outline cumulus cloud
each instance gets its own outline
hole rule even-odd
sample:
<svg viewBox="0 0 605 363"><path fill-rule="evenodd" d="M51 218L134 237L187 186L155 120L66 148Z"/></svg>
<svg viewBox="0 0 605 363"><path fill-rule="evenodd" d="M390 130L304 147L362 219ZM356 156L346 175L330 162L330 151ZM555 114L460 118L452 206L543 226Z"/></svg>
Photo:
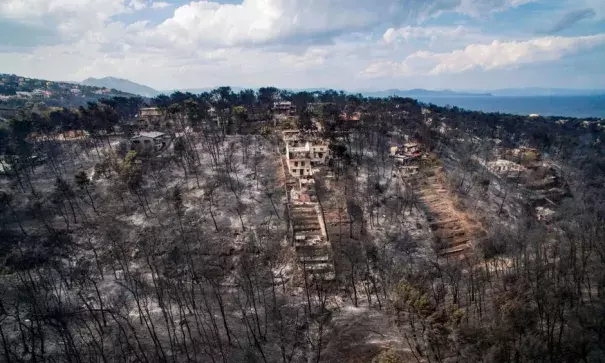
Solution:
<svg viewBox="0 0 605 363"><path fill-rule="evenodd" d="M369 65L361 72L362 76L368 77L391 76L406 76L422 74L429 75L436 75L448 73L459 73L474 69L490 70L517 66L530 63L558 60L566 55L574 53L584 49L605 45L605 33L587 36L569 37L544 37L523 41L501 42L496 40L489 44L472 44L463 49L455 50L450 52L438 53L423 51L416 52L406 57L403 62L385 61L376 62Z"/></svg>
<svg viewBox="0 0 605 363"><path fill-rule="evenodd" d="M220 3L216 0L201 0L188 3L176 8L172 16L157 26L147 29L140 35L147 39L155 39L162 44L174 43L186 46L246 46L273 43L325 43L342 34L349 34L370 29L382 24L399 24L407 22L417 22L444 12L456 12L476 16L517 6L532 0L377 0L370 2L366 0L262 0L243 0L238 4ZM73 41L88 31L99 31L114 21L116 15L137 11L150 7L156 9L172 6L169 2L146 0L1 0L0 5L0 17L25 22L42 24L50 29L57 29L68 39Z"/></svg>
<svg viewBox="0 0 605 363"><path fill-rule="evenodd" d="M390 23L397 24L410 21L415 22L445 12L456 12L474 16L478 16L524 4L533 0L402 0L377 0L370 2L363 0L326 0L310 2L306 0L243 0L242 4L222 4L211 1L195 1L176 9L173 17L169 18L158 27L159 35L184 44L200 43L233 46L244 44L262 44L277 41L299 40L303 38L324 36L329 37L345 33L367 30L379 24Z"/></svg>
<svg viewBox="0 0 605 363"><path fill-rule="evenodd" d="M199 43L232 46L267 43L271 41L299 37L326 34L352 29L362 28L376 23L380 17L379 13L372 10L370 4L357 4L341 0L329 0L310 7L306 2L295 0L244 0L241 5L223 4L206 1L193 2L176 9L173 16L158 26L157 32L161 36L175 42L189 44Z"/></svg>

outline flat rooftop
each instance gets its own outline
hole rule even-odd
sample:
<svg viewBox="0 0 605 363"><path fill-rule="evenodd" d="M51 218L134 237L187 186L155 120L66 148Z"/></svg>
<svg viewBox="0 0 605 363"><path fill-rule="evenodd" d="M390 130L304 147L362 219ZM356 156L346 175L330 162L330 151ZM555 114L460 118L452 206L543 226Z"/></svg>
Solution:
<svg viewBox="0 0 605 363"><path fill-rule="evenodd" d="M134 136L133 138L142 137L151 138L155 138L162 137L166 134L165 133L154 131L146 131L148 132L143 131L145 132L140 132L139 134Z"/></svg>

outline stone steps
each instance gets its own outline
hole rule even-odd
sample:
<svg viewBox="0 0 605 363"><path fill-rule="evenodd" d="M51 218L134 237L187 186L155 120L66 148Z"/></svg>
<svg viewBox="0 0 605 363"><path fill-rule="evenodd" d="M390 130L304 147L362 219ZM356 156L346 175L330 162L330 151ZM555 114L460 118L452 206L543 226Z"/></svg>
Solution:
<svg viewBox="0 0 605 363"><path fill-rule="evenodd" d="M293 230L295 234L300 234L305 233L303 234L309 235L309 233L319 232L321 234L320 226L319 225L315 225L313 226L294 226Z"/></svg>
<svg viewBox="0 0 605 363"><path fill-rule="evenodd" d="M447 239L451 239L457 237L464 236L466 233L467 232L463 229L457 229L457 230L446 232L436 231L436 234L440 236L439 237Z"/></svg>
<svg viewBox="0 0 605 363"><path fill-rule="evenodd" d="M326 263L331 263L330 256L328 255L322 255L320 256L300 256L299 255L298 260L301 264L303 263L307 264L307 267L309 264Z"/></svg>
<svg viewBox="0 0 605 363"><path fill-rule="evenodd" d="M335 279L334 266L331 256L331 246L329 242L324 239L323 221L318 204L308 198L306 202L300 202L302 199L303 192L296 189L305 178L300 179L290 174L287 169L287 157L282 158L286 176L286 184L288 191L289 215L294 237L293 243L296 254L295 258L299 265L305 269L305 272L323 280L331 280Z"/></svg>
<svg viewBox="0 0 605 363"><path fill-rule="evenodd" d="M468 244L471 240L472 239L467 236L464 236L457 239L453 239L450 243L450 246L454 247Z"/></svg>
<svg viewBox="0 0 605 363"><path fill-rule="evenodd" d="M462 253L468 249L470 247L467 245L460 245L462 246L458 246L445 249L441 250L440 253L442 255L457 255Z"/></svg>
<svg viewBox="0 0 605 363"><path fill-rule="evenodd" d="M317 274L332 273L334 272L334 268L331 262L329 263L321 263L307 264L303 264L303 266L305 266L307 272L311 274Z"/></svg>
<svg viewBox="0 0 605 363"><path fill-rule="evenodd" d="M317 215L315 214L295 214L291 216L291 219L302 220L300 221L311 220L317 220Z"/></svg>
<svg viewBox="0 0 605 363"><path fill-rule="evenodd" d="M425 179L424 182L419 184L419 194L420 199L427 211L427 218L430 227L436 237L442 239L448 247L441 250L439 254L446 255L454 255L461 254L470 247L472 239L462 220L458 216L454 201L449 198L449 191L443 179L439 175L434 175Z"/></svg>
<svg viewBox="0 0 605 363"><path fill-rule="evenodd" d="M432 222L431 221L429 225L434 229L437 229L449 224L454 223L456 223L460 221L459 218L452 218L444 220L439 220Z"/></svg>

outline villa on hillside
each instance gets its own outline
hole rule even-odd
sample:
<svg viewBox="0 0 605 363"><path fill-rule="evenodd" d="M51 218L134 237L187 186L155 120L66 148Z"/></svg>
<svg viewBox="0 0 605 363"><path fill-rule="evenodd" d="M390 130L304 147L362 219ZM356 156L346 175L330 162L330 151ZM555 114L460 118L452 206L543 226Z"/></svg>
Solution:
<svg viewBox="0 0 605 363"><path fill-rule="evenodd" d="M517 175L527 169L523 166L509 160L501 159L495 161L489 162L487 165L489 170L493 173L499 175L503 175L514 176L510 174L513 173Z"/></svg>
<svg viewBox="0 0 605 363"><path fill-rule="evenodd" d="M162 129L168 126L169 121L166 117L165 111L157 107L143 107L145 108L140 108L136 118L138 124L137 126L141 129Z"/></svg>
<svg viewBox="0 0 605 363"><path fill-rule="evenodd" d="M162 112L159 108L155 107L148 107L146 108L141 108L139 111L138 117L143 118L157 117L161 117L162 116Z"/></svg>
<svg viewBox="0 0 605 363"><path fill-rule="evenodd" d="M274 113L289 115L294 114L296 110L291 101L281 101L279 102L275 102L273 106Z"/></svg>
<svg viewBox="0 0 605 363"><path fill-rule="evenodd" d="M285 152L288 170L293 177L300 179L302 185L311 181L317 167L326 163L329 153L328 143L321 139L316 137L306 137L298 130L285 130L281 132L286 149Z"/></svg>
<svg viewBox="0 0 605 363"><path fill-rule="evenodd" d="M167 144L168 140L168 135L164 133L155 131L151 131L147 132L141 132L131 138L131 149L138 150L143 147L153 147L157 149L161 149Z"/></svg>
<svg viewBox="0 0 605 363"><path fill-rule="evenodd" d="M398 162L403 162L415 159L421 157L422 153L420 149L420 145L415 142L409 142L401 145L395 144L390 145L389 150L390 155Z"/></svg>

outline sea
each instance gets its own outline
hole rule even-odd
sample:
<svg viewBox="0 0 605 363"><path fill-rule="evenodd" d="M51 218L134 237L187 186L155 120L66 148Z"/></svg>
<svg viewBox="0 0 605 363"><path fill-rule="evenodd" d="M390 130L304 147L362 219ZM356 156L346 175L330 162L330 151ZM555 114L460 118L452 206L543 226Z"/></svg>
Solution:
<svg viewBox="0 0 605 363"><path fill-rule="evenodd" d="M553 116L587 118L591 117L600 118L605 118L605 95L592 95L590 96L425 96L413 97L424 103L431 103L440 106L455 106L469 110L488 112L496 112L523 115L536 114L543 116Z"/></svg>

